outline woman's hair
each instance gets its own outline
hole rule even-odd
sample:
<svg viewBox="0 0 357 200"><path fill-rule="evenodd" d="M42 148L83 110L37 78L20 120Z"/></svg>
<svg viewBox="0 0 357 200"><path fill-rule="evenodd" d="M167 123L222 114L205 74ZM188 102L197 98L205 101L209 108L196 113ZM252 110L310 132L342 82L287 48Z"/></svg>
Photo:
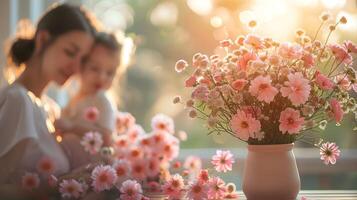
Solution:
<svg viewBox="0 0 357 200"><path fill-rule="evenodd" d="M34 51L35 47L35 40L36 36L39 31L44 30L48 31L52 42L58 37L62 35L71 31L82 31L94 35L95 33L95 29L92 23L85 10L77 6L72 5L66 3L62 4L57 4L49 9L46 13L42 16L37 25L36 30L34 37L30 39L18 38L14 41L10 48L8 55L10 61L16 65L20 65L30 59Z"/></svg>

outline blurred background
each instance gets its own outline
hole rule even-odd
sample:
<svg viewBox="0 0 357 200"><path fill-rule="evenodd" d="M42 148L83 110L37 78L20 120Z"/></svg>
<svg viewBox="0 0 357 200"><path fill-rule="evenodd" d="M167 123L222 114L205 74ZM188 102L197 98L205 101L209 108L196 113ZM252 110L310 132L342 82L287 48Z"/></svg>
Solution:
<svg viewBox="0 0 357 200"><path fill-rule="evenodd" d="M177 74L174 69L175 62L179 59L191 60L194 53L199 52L211 55L218 51L217 45L220 40L228 38L234 39L239 35L246 34L252 31L247 25L249 21L255 20L259 23L254 32L279 41L288 40L293 41L297 29L303 29L312 37L320 24L319 16L324 11L330 12L333 17L339 19L343 14L347 19L349 23L340 26L331 37L331 42L341 42L347 39L357 43L357 0L203 0L69 0L65 2L82 5L94 13L99 20L110 30L132 36L137 45L135 54L128 69L122 78L121 85L121 101L119 107L122 111L131 112L136 118L138 123L142 125L149 132L151 117L158 112L174 117L176 130L185 130L188 134L188 140L182 143L183 155L195 152L205 158L211 156L216 148L230 148L239 155L244 156L240 149L244 149L245 145L229 136L221 135L207 135L207 130L199 119L190 119L182 105L173 104L172 99L177 95L181 95L185 98L189 93L183 88L184 76ZM323 134L328 141L335 141L343 150L341 160L334 166L326 166L328 170L320 171L325 166L320 162L318 151L309 149L296 153L299 166L309 165L301 171L302 179L302 189L357 189L357 133L352 130L356 123L353 116L346 116L339 130L335 124L329 124ZM0 57L0 68L2 72L6 63L5 54L6 44L15 35L17 22L22 19L28 19L35 23L47 7L58 1L50 0L0 0L0 39L3 43L4 47ZM62 89L51 87L48 93L64 107L68 98L68 93ZM328 31L323 29L318 38L323 41L327 35ZM5 78L0 76L0 87L6 84ZM311 149L311 145L297 143L297 147L307 147ZM239 188L239 181L226 177L237 183Z"/></svg>

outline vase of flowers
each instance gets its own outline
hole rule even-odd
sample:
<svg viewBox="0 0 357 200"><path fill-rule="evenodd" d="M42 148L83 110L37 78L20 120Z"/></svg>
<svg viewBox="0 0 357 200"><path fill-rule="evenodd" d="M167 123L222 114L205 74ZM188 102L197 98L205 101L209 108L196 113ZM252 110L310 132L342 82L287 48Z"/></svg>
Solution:
<svg viewBox="0 0 357 200"><path fill-rule="evenodd" d="M208 56L199 52L193 56L191 67L186 60L179 60L175 66L176 72L189 74L185 82L185 87L192 90L191 96L185 103L179 96L174 98L174 103L184 103L191 117L206 120L209 133L228 134L248 144L248 155L244 173L243 189L249 199L260 199L259 195L263 196L269 193L277 193L289 186L288 190L279 193L284 196L276 196L272 199L294 199L299 191L300 183L292 148L295 141L304 141L320 149L321 159L327 164L334 164L341 153L335 143L323 141L319 134L326 126L328 122L335 122L338 127L346 113L356 113L356 99L348 95L351 90L357 91L356 73L352 66L353 58L357 53L357 46L350 41L346 41L341 44L328 44L329 37L338 26L347 22L346 18L342 17L329 26L329 34L325 41L318 41L317 37L323 25L331 22L331 17L327 14L321 14L321 25L314 37L310 37L302 30L297 30L295 42L282 42L252 34L237 37L235 41L227 39L220 42L220 47L224 49L224 53ZM248 23L253 26L257 23ZM273 171L277 174L268 174ZM253 197L249 195L255 193Z"/></svg>

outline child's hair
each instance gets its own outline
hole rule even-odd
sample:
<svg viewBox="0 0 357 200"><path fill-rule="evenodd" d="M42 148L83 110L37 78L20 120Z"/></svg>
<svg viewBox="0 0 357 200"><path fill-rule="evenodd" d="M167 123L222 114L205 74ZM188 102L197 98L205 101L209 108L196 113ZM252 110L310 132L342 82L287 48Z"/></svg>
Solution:
<svg viewBox="0 0 357 200"><path fill-rule="evenodd" d="M17 38L12 44L8 53L8 61L18 66L30 59L32 55L35 48L35 40L36 36L39 31L44 30L48 31L52 42L58 37L62 35L71 31L82 31L94 35L96 31L92 24L91 20L88 16L86 11L79 7L65 3L63 4L57 4L49 9L40 19L37 25L36 31L34 37L29 39L21 38Z"/></svg>
<svg viewBox="0 0 357 200"><path fill-rule="evenodd" d="M97 32L95 36L95 45L99 45L98 44L102 45L107 48L113 51L117 51L119 56L121 51L122 46L118 41L113 33L105 32Z"/></svg>

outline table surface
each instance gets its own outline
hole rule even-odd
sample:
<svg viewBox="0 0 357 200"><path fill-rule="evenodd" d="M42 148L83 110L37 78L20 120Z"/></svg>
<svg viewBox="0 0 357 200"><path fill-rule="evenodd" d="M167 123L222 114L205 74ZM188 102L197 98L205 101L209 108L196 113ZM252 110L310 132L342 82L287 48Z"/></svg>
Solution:
<svg viewBox="0 0 357 200"><path fill-rule="evenodd" d="M306 197L307 199L308 200L357 200L357 190L301 190L299 194L297 200L301 200L301 197ZM239 192L240 196L239 200L246 200L242 192Z"/></svg>

